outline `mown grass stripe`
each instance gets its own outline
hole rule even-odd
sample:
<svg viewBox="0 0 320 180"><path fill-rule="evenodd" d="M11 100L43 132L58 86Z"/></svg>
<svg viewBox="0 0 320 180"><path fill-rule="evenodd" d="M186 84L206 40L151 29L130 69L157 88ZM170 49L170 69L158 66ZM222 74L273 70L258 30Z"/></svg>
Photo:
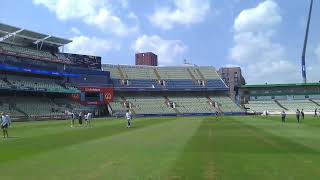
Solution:
<svg viewBox="0 0 320 180"><path fill-rule="evenodd" d="M112 136L105 137L69 146L63 147L34 156L18 160L0 164L0 168L2 171L2 177L6 178L15 177L11 179L17 179L25 177L29 179L69 179L67 180L78 179L162 179L166 173L168 168L172 167L181 150L190 137L200 124L199 121L195 121L188 119L183 119L177 118L176 121L167 121L163 123L154 124L145 128L130 130L125 133L116 134ZM15 173L18 169L19 175Z"/></svg>
<svg viewBox="0 0 320 180"><path fill-rule="evenodd" d="M209 117L201 119L201 124L186 145L175 165L169 173L167 179L215 179L216 170L214 160L212 154L214 147L214 143L213 138L215 133L213 125L218 121L214 118L207 118Z"/></svg>
<svg viewBox="0 0 320 180"><path fill-rule="evenodd" d="M94 128L79 128L71 129L67 127L66 122L54 122L52 127L41 123L36 123L34 127L30 125L18 124L13 131L19 138L6 141L0 140L0 154L4 155L13 149L15 153L20 152L16 148L28 147L25 154L17 154L0 163L1 179L66 179L70 180L93 179L203 179L243 180L252 179L266 180L289 179L318 179L320 172L318 168L320 164L320 144L316 142L320 140L319 126L320 122L308 116L299 126L293 116L288 116L288 121L283 125L278 117L248 117L221 117L217 119L210 117L203 117L159 119L143 119L135 121L135 126L140 126L133 129L125 129L125 120L119 121L97 121ZM40 139L39 143L29 145L30 141ZM51 140L56 147L49 146ZM30 131L26 130L26 126L30 128ZM64 141L70 142L64 145ZM36 149L35 145L41 148ZM8 145L9 149L4 149Z"/></svg>
<svg viewBox="0 0 320 180"><path fill-rule="evenodd" d="M233 130L226 130L225 128L217 129L216 127L216 149L214 154L216 166L218 171L217 178L222 179L300 179L304 177L308 177L305 179L312 179L320 174L315 168L317 163L313 161L310 165L304 162L310 162L310 157L317 157L318 151L314 149L294 141L293 139L281 136L281 132L276 135L265 130L268 129L274 129L274 131L286 128L281 126L281 124L267 118L239 117L230 117L228 124L233 124L234 126Z"/></svg>
<svg viewBox="0 0 320 180"><path fill-rule="evenodd" d="M67 130L51 134L45 134L41 136L21 137L15 139L11 139L5 140L0 144L0 148L1 154L5 154L5 156L0 156L0 164L7 161L16 160L22 158L57 149L76 144L82 143L100 138L111 136L118 134L127 132L128 131L125 127L126 121L119 121L119 123L110 125L105 125L96 127L88 128L76 128L72 130L67 127L62 127ZM144 119L142 120L138 120L134 122L136 124L130 130L132 131L147 127L153 125L162 123L174 120L175 119ZM33 128L29 131L37 131L37 128ZM54 131L55 126L51 128ZM50 131L50 129L47 130Z"/></svg>

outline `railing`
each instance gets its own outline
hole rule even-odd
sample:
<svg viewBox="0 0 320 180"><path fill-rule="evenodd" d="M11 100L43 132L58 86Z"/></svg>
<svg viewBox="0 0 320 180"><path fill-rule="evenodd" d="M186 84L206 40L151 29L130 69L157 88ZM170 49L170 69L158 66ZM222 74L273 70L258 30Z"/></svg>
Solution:
<svg viewBox="0 0 320 180"><path fill-rule="evenodd" d="M160 86L158 82L155 80L128 80L128 84L123 84L120 79L113 79L113 83L114 87L125 88L192 88L190 89L199 88L215 88L226 89L226 87L222 81L221 83L221 80L209 80L207 86L201 86L200 84L196 84L191 80L163 80L165 81L165 85L164 86Z"/></svg>

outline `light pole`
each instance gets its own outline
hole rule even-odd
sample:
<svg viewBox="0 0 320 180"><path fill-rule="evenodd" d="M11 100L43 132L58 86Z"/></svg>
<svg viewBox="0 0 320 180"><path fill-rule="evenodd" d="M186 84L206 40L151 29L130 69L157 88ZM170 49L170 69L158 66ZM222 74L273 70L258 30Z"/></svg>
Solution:
<svg viewBox="0 0 320 180"><path fill-rule="evenodd" d="M310 23L311 19L313 4L313 0L311 0L309 11L307 26L305 35L303 48L302 57L302 73L303 83L307 83L306 71L305 62L306 51L308 39Z"/></svg>

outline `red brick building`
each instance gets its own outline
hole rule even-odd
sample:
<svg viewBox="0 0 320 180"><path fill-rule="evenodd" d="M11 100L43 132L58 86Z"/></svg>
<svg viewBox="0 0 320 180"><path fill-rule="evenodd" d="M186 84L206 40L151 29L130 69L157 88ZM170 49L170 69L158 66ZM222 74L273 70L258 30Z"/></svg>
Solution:
<svg viewBox="0 0 320 180"><path fill-rule="evenodd" d="M156 66L158 66L158 59L157 55L151 52L148 52L144 53L137 53L135 56L135 64L138 65Z"/></svg>
<svg viewBox="0 0 320 180"><path fill-rule="evenodd" d="M225 68L220 68L218 72L221 77L229 88L229 92L230 96L233 100L236 100L238 96L238 88L242 87L241 86L246 84L244 77L243 78L242 72L240 67L223 67Z"/></svg>

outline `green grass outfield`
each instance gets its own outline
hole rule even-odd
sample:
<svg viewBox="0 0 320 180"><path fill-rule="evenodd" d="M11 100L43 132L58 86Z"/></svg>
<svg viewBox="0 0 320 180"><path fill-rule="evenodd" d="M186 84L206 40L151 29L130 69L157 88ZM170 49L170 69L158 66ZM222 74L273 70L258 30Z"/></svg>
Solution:
<svg viewBox="0 0 320 180"><path fill-rule="evenodd" d="M9 132L12 137L8 139L0 139L0 180L7 180L13 179L22 180L37 180L64 179L68 180L107 179L113 180L120 179L128 180L133 179L193 179L198 180L202 179L269 180L320 179L320 118L307 117L299 126L293 117L289 117L287 123L281 124L279 117L224 117L217 120L212 117L191 117L189 118L149 118L133 120L133 128L129 129L125 128L126 121L118 119L99 120L93 121L91 128L81 127L70 128L69 121L59 121L37 122L14 123Z"/></svg>

